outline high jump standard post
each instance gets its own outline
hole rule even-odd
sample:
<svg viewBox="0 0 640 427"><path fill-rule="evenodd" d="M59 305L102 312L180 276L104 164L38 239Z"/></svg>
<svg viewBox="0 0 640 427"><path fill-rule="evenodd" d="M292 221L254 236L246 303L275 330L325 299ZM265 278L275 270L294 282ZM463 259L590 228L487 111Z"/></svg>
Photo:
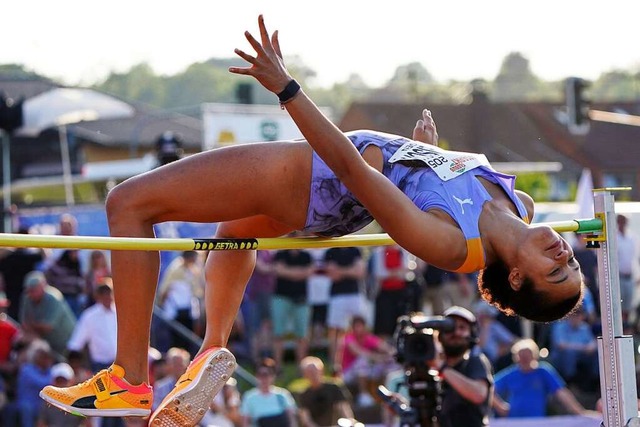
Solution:
<svg viewBox="0 0 640 427"><path fill-rule="evenodd" d="M602 336L598 338L598 347L600 367L601 393L603 412L603 427L639 426L637 389L635 377L636 373L634 359L633 336L623 335L617 248L617 229L614 198L611 189L594 189L594 215L602 220L603 228L600 236L595 239L601 245L597 250L599 285L599 294L601 310Z"/></svg>

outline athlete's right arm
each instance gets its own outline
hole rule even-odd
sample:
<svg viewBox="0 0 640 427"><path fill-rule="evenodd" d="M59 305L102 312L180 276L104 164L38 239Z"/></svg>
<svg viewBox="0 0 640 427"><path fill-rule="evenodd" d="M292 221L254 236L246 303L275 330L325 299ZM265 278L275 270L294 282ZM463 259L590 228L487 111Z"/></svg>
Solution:
<svg viewBox="0 0 640 427"><path fill-rule="evenodd" d="M429 263L445 269L455 269L463 263L466 256L466 242L459 228L447 223L432 215L417 208L409 198L388 179L374 168L369 166L346 136L328 119L304 92L300 91L295 97L284 105L297 126L308 142L344 184L369 211L382 227L400 246ZM270 38L265 27L263 17L259 16L260 43L246 31L245 36L257 53L255 58L236 48L236 53L252 65L249 67L232 67L228 70L233 73L253 76L267 89L275 93L281 92L291 79L282 61L277 32Z"/></svg>

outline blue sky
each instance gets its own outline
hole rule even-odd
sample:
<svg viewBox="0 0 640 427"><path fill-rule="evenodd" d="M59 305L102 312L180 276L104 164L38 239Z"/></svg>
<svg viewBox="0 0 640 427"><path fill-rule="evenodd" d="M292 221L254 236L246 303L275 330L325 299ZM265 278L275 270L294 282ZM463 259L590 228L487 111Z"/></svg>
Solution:
<svg viewBox="0 0 640 427"><path fill-rule="evenodd" d="M287 0L183 0L176 2L137 0L112 0L108 2L21 0L6 3L2 9L4 35L8 34L0 51L0 63L21 63L38 72L60 79L69 84L90 84L104 77L111 71L125 71L134 64L146 61L160 74L174 74L192 63L215 57L232 57L234 47L249 49L242 32L257 30L257 14L264 13L269 30L278 29L284 55L297 55L318 74L317 84L326 86L336 81L343 81L352 73L359 73L369 85L378 86L390 78L397 66L416 61L421 63L440 81L495 77L505 55L516 50L529 58L534 73L547 80L554 80L573 75L591 79L603 72L618 68L640 70L640 57L638 23L640 3L634 0L540 0L536 1L502 0L473 1L469 0L399 0L392 2L353 0L310 2Z"/></svg>

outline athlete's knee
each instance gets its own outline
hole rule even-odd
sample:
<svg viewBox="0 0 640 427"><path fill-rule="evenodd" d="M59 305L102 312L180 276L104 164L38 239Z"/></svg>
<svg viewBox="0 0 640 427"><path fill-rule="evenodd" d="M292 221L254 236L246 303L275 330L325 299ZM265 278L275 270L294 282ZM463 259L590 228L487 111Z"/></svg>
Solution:
<svg viewBox="0 0 640 427"><path fill-rule="evenodd" d="M138 220L146 221L144 205L140 199L140 193L130 186L126 182L118 185L111 190L108 194L105 201L105 208L110 228L123 222Z"/></svg>
<svg viewBox="0 0 640 427"><path fill-rule="evenodd" d="M124 198L121 195L122 191L120 190L120 186L116 186L109 191L105 200L105 208L108 219L114 217L119 211L122 206L120 200Z"/></svg>

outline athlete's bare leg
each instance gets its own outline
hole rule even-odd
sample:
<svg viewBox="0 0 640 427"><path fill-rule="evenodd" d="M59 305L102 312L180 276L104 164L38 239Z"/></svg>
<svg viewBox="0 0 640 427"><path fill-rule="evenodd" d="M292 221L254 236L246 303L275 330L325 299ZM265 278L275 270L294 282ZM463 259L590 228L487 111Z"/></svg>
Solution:
<svg viewBox="0 0 640 427"><path fill-rule="evenodd" d="M225 347L236 315L241 303L245 287L255 267L256 251L212 251L208 256L206 266L206 276L207 286L205 292L205 300L207 327L201 351L211 347ZM221 224L216 233L217 237L233 238L254 237L278 237L293 231L292 227L279 223L268 217L262 216L257 216Z"/></svg>
<svg viewBox="0 0 640 427"><path fill-rule="evenodd" d="M106 205L111 236L153 237L153 224L168 221L212 222L219 223L259 215L267 216L286 228L297 229L304 225L309 197L311 150L305 143L270 143L237 146L200 153L142 175L129 179L112 190L108 197ZM151 316L158 276L159 258L158 253L145 251L113 251L112 265L118 321L118 348L115 362L125 368L127 380L133 384L148 381L147 359ZM208 329L205 340L206 346L225 345L230 326L242 295L248 272L253 264L251 252L236 254L217 254L210 259L208 268L210 281L225 276L224 285L215 285L214 293L223 296L207 296L207 315L212 324ZM254 223L249 227L256 237L273 236L279 230L274 230L273 222L263 220L262 225ZM220 233L242 234L242 227L222 226ZM232 302L224 301L227 296Z"/></svg>

